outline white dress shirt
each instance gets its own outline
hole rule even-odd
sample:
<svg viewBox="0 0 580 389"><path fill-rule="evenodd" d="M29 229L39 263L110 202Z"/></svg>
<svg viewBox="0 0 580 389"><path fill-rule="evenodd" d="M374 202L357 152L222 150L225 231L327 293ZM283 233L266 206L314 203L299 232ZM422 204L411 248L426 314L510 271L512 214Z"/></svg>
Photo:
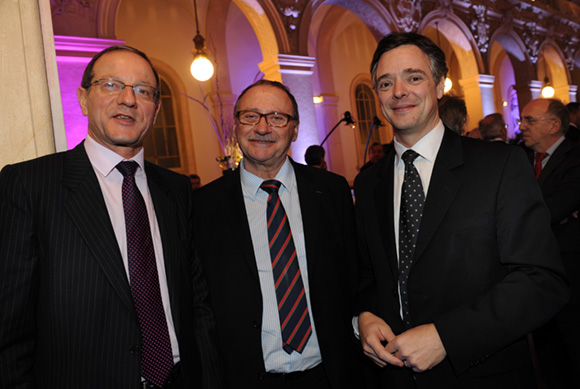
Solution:
<svg viewBox="0 0 580 389"><path fill-rule="evenodd" d="M268 193L259 188L264 180L247 171L243 160L240 165L241 183L257 266L262 294L263 306L261 335L263 356L266 372L283 373L301 371L315 367L322 361L312 313L310 299L307 262L300 204L294 171L288 157L275 178L282 183L278 193L286 213L290 224L306 295L312 327L312 333L302 353L293 352L288 354L283 350L277 299L274 284L267 229L267 205Z"/></svg>
<svg viewBox="0 0 580 389"><path fill-rule="evenodd" d="M124 211L122 197L122 189L123 175L115 168L118 163L125 160L122 156L103 146L87 135L84 146L97 177L105 202L119 247L128 279L130 278L129 274L127 244ZM179 361L179 349L172 316L163 254L162 242L154 207L150 194L144 167L144 152L142 148L137 155L131 159L138 163L139 167L134 175L137 186L143 197L146 205L151 231L157 267L162 300L167 321L173 354L174 362Z"/></svg>

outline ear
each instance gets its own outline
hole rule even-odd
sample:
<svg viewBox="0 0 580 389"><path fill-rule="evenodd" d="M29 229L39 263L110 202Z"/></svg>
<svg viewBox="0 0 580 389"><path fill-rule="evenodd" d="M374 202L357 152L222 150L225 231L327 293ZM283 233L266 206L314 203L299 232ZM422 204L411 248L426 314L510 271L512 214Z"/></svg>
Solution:
<svg viewBox="0 0 580 389"><path fill-rule="evenodd" d="M293 136L292 140L293 142L297 140L297 138L299 127L299 123L295 124L293 131Z"/></svg>
<svg viewBox="0 0 580 389"><path fill-rule="evenodd" d="M550 134L555 135L553 134L562 133L563 135L564 131L561 128L562 124L560 119L556 119L552 121L550 125L551 125L550 130Z"/></svg>
<svg viewBox="0 0 580 389"><path fill-rule="evenodd" d="M77 98L79 102L81 109L82 113L84 116L88 116L88 113L87 102L89 90L86 89L82 87L78 87L77 90Z"/></svg>
<svg viewBox="0 0 580 389"><path fill-rule="evenodd" d="M437 93L437 98L440 99L442 98L444 94L444 90L445 78L446 77L442 76L439 81L436 85Z"/></svg>

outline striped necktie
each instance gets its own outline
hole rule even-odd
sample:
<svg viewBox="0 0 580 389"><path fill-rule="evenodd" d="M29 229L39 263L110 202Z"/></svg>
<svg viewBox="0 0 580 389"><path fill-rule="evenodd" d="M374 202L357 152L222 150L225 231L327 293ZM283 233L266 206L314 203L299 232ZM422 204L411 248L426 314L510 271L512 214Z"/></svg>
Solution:
<svg viewBox="0 0 580 389"><path fill-rule="evenodd" d="M267 180L262 183L261 188L269 194L267 205L267 225L270 253L277 299L283 343L283 349L290 355L293 351L302 352L311 334L312 330L304 287L297 256L288 219L278 194L282 182L275 180Z"/></svg>

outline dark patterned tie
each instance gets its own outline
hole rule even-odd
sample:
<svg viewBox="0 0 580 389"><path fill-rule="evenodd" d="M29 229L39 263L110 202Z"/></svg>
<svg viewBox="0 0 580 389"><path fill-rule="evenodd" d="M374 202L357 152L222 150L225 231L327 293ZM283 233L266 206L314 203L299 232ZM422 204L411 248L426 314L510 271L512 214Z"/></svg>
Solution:
<svg viewBox="0 0 580 389"><path fill-rule="evenodd" d="M275 180L267 180L262 183L261 188L269 194L267 205L267 224L270 252L280 320L283 343L283 349L290 355L294 350L301 354L312 332L305 292L297 256L288 219L278 194L282 182Z"/></svg>
<svg viewBox="0 0 580 389"><path fill-rule="evenodd" d="M142 342L141 365L143 378L158 386L162 387L173 367L173 357L167 323L161 296L156 262L149 221L144 200L136 184L134 175L138 165L135 161L125 161L119 163L116 168L123 174L122 195L127 237L128 262L131 290L141 329Z"/></svg>
<svg viewBox="0 0 580 389"><path fill-rule="evenodd" d="M406 326L410 328L409 300L407 292L407 283L415 249L424 203L424 193L419 173L412 162L420 155L412 150L408 150L403 153L402 158L405 164L405 169L404 178L401 195L400 214L399 237L399 278L403 319Z"/></svg>
<svg viewBox="0 0 580 389"><path fill-rule="evenodd" d="M538 178L542 170L542 162L544 158L549 154L545 153L541 153L537 152L535 155L535 161L534 170L536 179Z"/></svg>

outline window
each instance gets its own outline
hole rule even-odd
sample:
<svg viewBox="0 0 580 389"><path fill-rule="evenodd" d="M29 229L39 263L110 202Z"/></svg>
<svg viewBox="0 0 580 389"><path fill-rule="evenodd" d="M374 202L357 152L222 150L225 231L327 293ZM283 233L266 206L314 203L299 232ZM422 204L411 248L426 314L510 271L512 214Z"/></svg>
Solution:
<svg viewBox="0 0 580 389"><path fill-rule="evenodd" d="M161 76L160 83L160 109L152 130L150 134L145 140L144 144L145 152L145 159L166 168L180 168L182 165L179 149L177 124L176 123L172 92L167 84Z"/></svg>
<svg viewBox="0 0 580 389"><path fill-rule="evenodd" d="M355 100L357 112L359 133L360 133L360 140L363 151L367 142L367 138L373 122L373 118L377 116L375 96L371 88L365 83L359 83L355 89ZM369 141L369 145L375 142L381 143L379 128L374 128L371 137Z"/></svg>

